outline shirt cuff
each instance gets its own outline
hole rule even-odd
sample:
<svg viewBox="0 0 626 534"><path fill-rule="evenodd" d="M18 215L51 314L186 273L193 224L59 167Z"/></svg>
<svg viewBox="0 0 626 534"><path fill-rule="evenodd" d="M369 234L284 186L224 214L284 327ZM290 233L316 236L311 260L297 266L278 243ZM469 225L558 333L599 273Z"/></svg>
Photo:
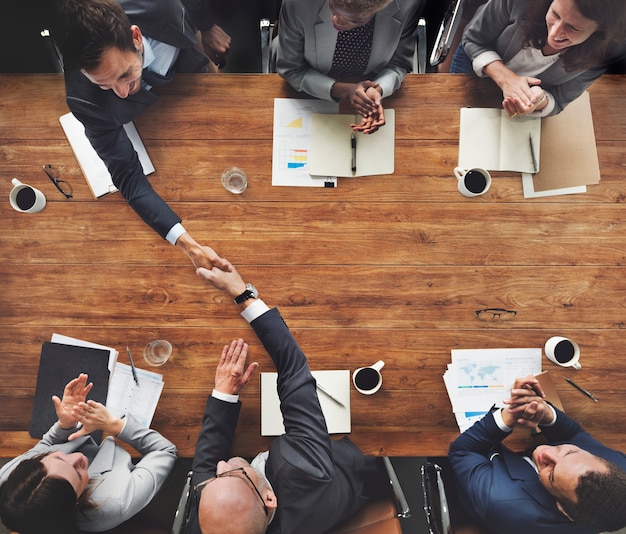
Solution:
<svg viewBox="0 0 626 534"><path fill-rule="evenodd" d="M503 420L502 414L502 410L501 409L493 412L493 416L496 423L501 431L509 433L513 431L513 428L510 427L505 424Z"/></svg>
<svg viewBox="0 0 626 534"><path fill-rule="evenodd" d="M472 66L477 76L481 77L485 77L487 76L483 71L486 66L491 63L497 61L502 61L501 57L497 53L493 51L487 51L478 55L472 62Z"/></svg>
<svg viewBox="0 0 626 534"><path fill-rule="evenodd" d="M268 311L269 311L269 307L260 299L256 299L251 305L247 307L241 312L241 316L248 322L250 323Z"/></svg>
<svg viewBox="0 0 626 534"><path fill-rule="evenodd" d="M557 413L553 406L548 403L546 403L552 412L553 416L553 419L551 423L543 424L540 426L545 427L550 427L556 424L557 418Z"/></svg>
<svg viewBox="0 0 626 534"><path fill-rule="evenodd" d="M165 238L169 242L173 245L175 245L180 236L187 232L184 228L181 223L177 223L170 229Z"/></svg>
<svg viewBox="0 0 626 534"><path fill-rule="evenodd" d="M215 389L213 389L212 394L213 397L226 402L233 403L237 403L240 395L236 395L228 394L218 391Z"/></svg>

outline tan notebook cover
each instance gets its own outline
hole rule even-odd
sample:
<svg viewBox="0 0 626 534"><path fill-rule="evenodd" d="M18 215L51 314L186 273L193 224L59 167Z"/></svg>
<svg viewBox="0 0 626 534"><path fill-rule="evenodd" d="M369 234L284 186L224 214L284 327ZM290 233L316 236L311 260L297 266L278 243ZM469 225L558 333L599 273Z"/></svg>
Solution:
<svg viewBox="0 0 626 534"><path fill-rule="evenodd" d="M585 92L577 99L569 104L562 112L557 115L542 119L541 136L541 162L540 171L533 177L534 191L544 191L599 183L601 177L598 158L590 102L589 93Z"/></svg>
<svg viewBox="0 0 626 534"><path fill-rule="evenodd" d="M545 399L558 409L564 412L564 408L562 402L556 389L551 376L547 370L534 376L539 382L545 394Z"/></svg>

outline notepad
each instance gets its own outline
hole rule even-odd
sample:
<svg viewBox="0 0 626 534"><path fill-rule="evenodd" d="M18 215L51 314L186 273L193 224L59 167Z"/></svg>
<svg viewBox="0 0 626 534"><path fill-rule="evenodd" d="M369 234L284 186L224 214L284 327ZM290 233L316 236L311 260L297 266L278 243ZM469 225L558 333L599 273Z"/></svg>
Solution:
<svg viewBox="0 0 626 534"><path fill-rule="evenodd" d="M346 370L311 371L318 383L334 397L340 401L344 406L340 405L329 397L323 392L318 390L318 396L329 434L351 433L350 392L350 372ZM261 436L278 436L285 432L277 389L277 379L278 375L276 372L261 373Z"/></svg>
<svg viewBox="0 0 626 534"><path fill-rule="evenodd" d="M85 133L84 126L71 112L60 117L60 122L66 136L95 199L118 190L112 182L111 176L105 164L93 148ZM131 122L124 125L126 133L137 153L144 172L147 176L155 170L142 141L133 123Z"/></svg>
<svg viewBox="0 0 626 534"><path fill-rule="evenodd" d="M163 376L156 372L135 368L139 384L135 383L130 365L117 361L118 351L114 348L55 333L52 337L53 342L82 347L101 349L109 352L108 367L110 371L105 406L117 417L123 417L131 413L142 427L149 428L158 404L164 385ZM95 382L90 375L89 380Z"/></svg>
<svg viewBox="0 0 626 534"><path fill-rule="evenodd" d="M365 134L355 131L356 147L356 171L352 173L352 137L353 131L349 125L360 122L360 116L341 114L313 114L311 120L311 136L308 172L312 175L346 177L354 177L388 174L392 174L394 170L395 156L395 110L386 108L385 113L386 124L371 134Z"/></svg>
<svg viewBox="0 0 626 534"><path fill-rule="evenodd" d="M509 171L535 173L540 169L541 118L520 117L510 118L505 110L492 108L460 108L459 166L466 169L481 168L491 171Z"/></svg>
<svg viewBox="0 0 626 534"><path fill-rule="evenodd" d="M109 351L90 347L67 345L58 343L44 342L42 346L29 433L33 438L41 438L52 426L57 420L56 411L51 398L54 394L62 399L65 385L81 373L87 373L94 385L87 398L106 404L109 381Z"/></svg>

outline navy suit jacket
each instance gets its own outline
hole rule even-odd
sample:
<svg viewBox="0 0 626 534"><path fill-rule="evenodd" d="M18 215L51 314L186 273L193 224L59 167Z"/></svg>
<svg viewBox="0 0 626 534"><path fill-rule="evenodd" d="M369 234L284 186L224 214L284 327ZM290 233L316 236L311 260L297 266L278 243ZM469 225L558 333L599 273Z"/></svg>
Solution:
<svg viewBox="0 0 626 534"><path fill-rule="evenodd" d="M535 470L522 456L501 445L501 441L510 434L499 429L491 412L459 436L450 446L449 458L460 487L460 497L493 532L512 534L594 534L594 529L571 521L557 509L556 500L541 484ZM610 461L626 470L626 455L605 446L593 438L579 424L557 409L557 420L553 426L541 427L542 432L551 445L573 444L597 456Z"/></svg>
<svg viewBox="0 0 626 534"><path fill-rule="evenodd" d="M156 95L142 88L135 94L124 99L120 98L111 90L103 90L91 82L78 70L68 70L65 74L66 96L68 107L85 128L85 132L93 147L108 168L114 184L130 205L146 223L164 238L172 227L182 221L153 189L144 173L136 153L123 127L125 123L129 122L159 99ZM118 0L129 17L131 24L136 24L146 36L177 47L181 50L173 68L177 72L200 72L209 60L195 48L196 41L195 36L196 28L205 29L213 24L209 14L208 0Z"/></svg>
<svg viewBox="0 0 626 534"><path fill-rule="evenodd" d="M276 515L268 529L268 533L295 534L321 534L357 512L369 499L368 482L379 473L377 459L371 456L366 456L347 438L337 441L330 439L317 395L315 381L309 369L306 357L291 334L278 311L275 307L254 320L251 324L275 364L278 374L278 389L286 433L274 440L270 447L265 473L277 496L278 506ZM229 457L240 405L219 400L210 396L207 401L202 430L199 436L192 468L194 485L215 475L218 461ZM199 533L196 512L189 532Z"/></svg>

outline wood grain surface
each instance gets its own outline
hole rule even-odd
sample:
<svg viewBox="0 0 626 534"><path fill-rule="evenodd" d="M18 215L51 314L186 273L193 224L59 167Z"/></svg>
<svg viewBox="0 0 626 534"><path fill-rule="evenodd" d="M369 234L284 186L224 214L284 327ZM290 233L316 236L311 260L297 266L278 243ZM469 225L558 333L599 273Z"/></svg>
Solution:
<svg viewBox="0 0 626 534"><path fill-rule="evenodd" d="M385 359L383 389L369 398L351 389L353 439L366 453L413 456L444 455L458 432L442 379L452 348L540 347L553 335L571 336L581 347L582 371L564 370L543 358L543 368L551 371L567 412L605 444L623 450L626 414L623 346L626 323L626 179L626 76L604 76L590 90L602 181L583 194L524 200L518 173L493 173L492 188L483 197L465 198L458 193L452 171L457 162L460 106L499 106L500 97L490 82L456 74L408 75L399 92L384 103L397 111L395 174L340 180L336 189L271 187L273 98L298 96L276 75L179 75L171 85L161 89L158 104L135 121L157 171L149 181L181 217L189 233L235 263L246 280L254 283L268 305L277 305L309 358L312 369L352 369ZM166 384L152 425L177 444L181 456L192 456L207 394L211 391L216 363L224 343L244 336L262 370L274 370L270 359L230 299L198 280L186 256L148 229L117 193L94 201L59 124L58 117L67 112L61 75L0 75L0 181L7 196L14 176L42 190L49 202L40 214L16 213L5 198L0 207L0 378L0 457L13 457L34 444L28 433L41 344L56 332L116 347L125 363L125 345L129 345L139 366L146 367L140 355L147 341L166 338L174 345L173 358L160 368ZM259 379L255 377L241 395L243 406L233 453L249 457L268 445L270 439L260 437ZM247 171L249 186L242 195L232 196L219 184L221 171L233 164ZM74 187L75 198L66 201L40 169L43 164L53 164ZM479 321L474 311L494 306L518 311L513 320ZM533 443L527 431L516 431L510 442L514 449ZM597 405L565 382L568 376L599 398Z"/></svg>

